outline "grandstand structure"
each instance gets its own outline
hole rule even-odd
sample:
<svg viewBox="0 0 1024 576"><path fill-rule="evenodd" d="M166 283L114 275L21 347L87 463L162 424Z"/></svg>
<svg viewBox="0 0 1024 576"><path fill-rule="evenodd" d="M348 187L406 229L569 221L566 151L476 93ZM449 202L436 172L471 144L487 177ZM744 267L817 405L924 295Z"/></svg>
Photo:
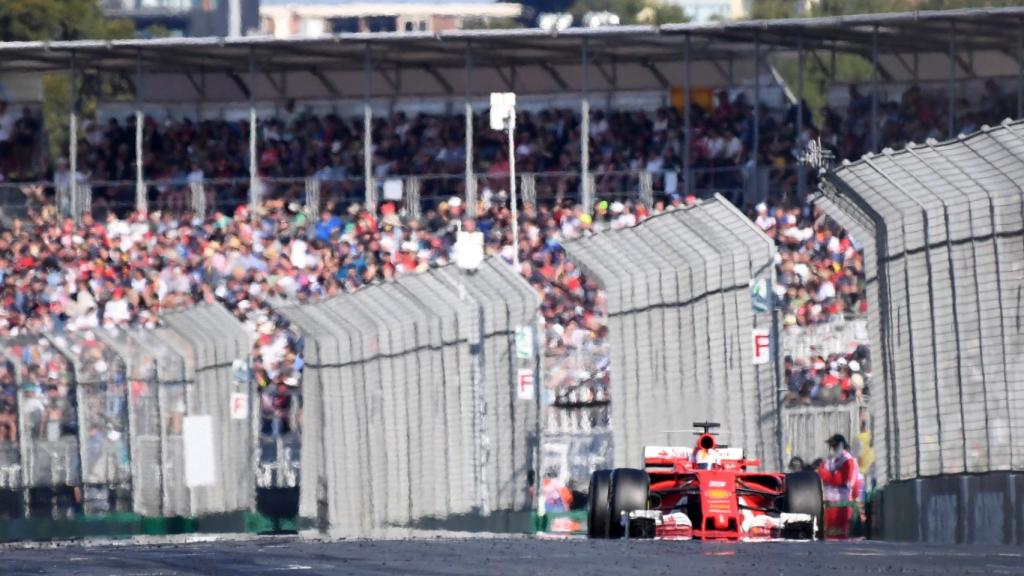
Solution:
<svg viewBox="0 0 1024 576"><path fill-rule="evenodd" d="M453 30L436 33L338 34L305 39L278 39L266 37L8 43L0 46L0 80L9 85L37 83L42 72L66 72L73 76L88 70L116 74L133 83L136 106L195 102L198 106L249 107L252 125L259 123L256 107L260 103L297 101L362 102L365 116L363 186L367 205L375 205L377 193L371 173L373 103L415 100L464 101L467 116L489 92L511 91L526 95L577 95L586 132L591 99L600 94L670 91L681 86L682 107L688 111L693 87L712 89L742 86L752 91L756 102L772 71L766 62L769 55L798 55L801 78L806 67L817 67L833 78L838 54L857 54L872 63L872 84L947 83L949 112L946 137L954 137L958 84L988 78L1017 78L1017 116L1024 116L1024 32L1008 23L1024 24L1024 7L914 12L823 18L575 29L549 32L538 30ZM474 200L472 128L466 128L466 200ZM878 90L871 90L872 150L880 150ZM258 204L256 139L251 140L249 202ZM690 169L690 115L686 114L684 173ZM141 164L137 169L137 207L146 205ZM593 200L586 183L580 187L586 208ZM589 139L581 139L581 158L590 158ZM589 182L589 162L582 162L581 183ZM77 155L68 150L73 174ZM793 98L802 101L802 82ZM70 110L70 123L77 123L76 110Z"/></svg>

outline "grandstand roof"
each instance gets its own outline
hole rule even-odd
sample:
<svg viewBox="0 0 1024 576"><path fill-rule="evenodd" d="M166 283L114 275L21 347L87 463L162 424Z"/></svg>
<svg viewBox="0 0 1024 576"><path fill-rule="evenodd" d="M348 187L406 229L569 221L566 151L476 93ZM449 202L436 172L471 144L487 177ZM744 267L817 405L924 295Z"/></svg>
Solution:
<svg viewBox="0 0 1024 576"><path fill-rule="evenodd" d="M299 39L277 39L266 37L0 43L0 75L70 69L73 54L77 66L133 75L141 58L146 76L144 98L152 102L213 101L236 102L249 98L250 53L258 67L254 85L257 99L326 99L364 96L366 57L372 62L371 87L373 97L461 97L466 91L465 61L468 53L473 61L471 88L476 95L508 90L537 93L580 92L584 83L592 91L654 90L683 84L683 47L689 37L693 85L708 87L733 86L749 82L753 75L752 55L757 42L765 52L792 52L798 47L870 56L876 29L880 80L900 82L921 81L948 79L952 65L957 79L1019 75L1024 35L1024 7L910 12L824 18L615 27L548 32L537 29L501 30L458 30L433 33L341 34ZM820 55L808 58L808 65L828 69L831 63ZM585 69L580 62L585 44L590 64ZM950 58L951 38L957 52Z"/></svg>

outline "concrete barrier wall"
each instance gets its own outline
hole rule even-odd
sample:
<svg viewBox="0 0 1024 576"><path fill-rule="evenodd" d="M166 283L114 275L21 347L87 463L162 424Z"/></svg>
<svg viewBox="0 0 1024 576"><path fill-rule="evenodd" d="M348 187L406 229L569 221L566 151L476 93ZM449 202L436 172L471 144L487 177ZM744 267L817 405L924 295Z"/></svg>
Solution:
<svg viewBox="0 0 1024 576"><path fill-rule="evenodd" d="M873 536L889 540L926 542L936 544L1009 544L1024 545L1024 504L1021 497L1024 492L1024 474L996 472L976 475L955 475L926 478L891 483L883 489L874 506Z"/></svg>

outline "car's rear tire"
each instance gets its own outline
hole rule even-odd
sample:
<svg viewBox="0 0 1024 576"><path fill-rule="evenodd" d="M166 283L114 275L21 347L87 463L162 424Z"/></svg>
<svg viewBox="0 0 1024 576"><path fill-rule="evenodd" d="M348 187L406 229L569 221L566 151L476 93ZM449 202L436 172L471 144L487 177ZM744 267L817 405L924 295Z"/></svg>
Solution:
<svg viewBox="0 0 1024 576"><path fill-rule="evenodd" d="M610 505L611 470L599 470L592 473L589 489L588 500L587 534L589 538L601 539L608 538L611 514Z"/></svg>
<svg viewBox="0 0 1024 576"><path fill-rule="evenodd" d="M613 471L611 475L609 533L609 538L622 538L627 530L621 524L621 513L630 511L647 509L650 479L648 474L644 470L625 468L621 468Z"/></svg>
<svg viewBox="0 0 1024 576"><path fill-rule="evenodd" d="M814 517L817 528L814 537L821 540L824 533L824 506L822 482L819 475L813 471L801 471L787 474L786 478L785 511L789 513L807 514Z"/></svg>

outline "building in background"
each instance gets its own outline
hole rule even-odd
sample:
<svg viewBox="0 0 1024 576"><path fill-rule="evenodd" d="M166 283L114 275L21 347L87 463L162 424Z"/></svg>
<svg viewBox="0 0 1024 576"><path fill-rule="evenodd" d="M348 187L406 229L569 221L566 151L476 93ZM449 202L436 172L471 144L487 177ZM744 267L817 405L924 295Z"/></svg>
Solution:
<svg viewBox="0 0 1024 576"><path fill-rule="evenodd" d="M664 0L679 5L691 21L699 23L713 21L738 20L752 17L757 0ZM780 2L779 8L785 8L789 13L799 16L810 16L812 10L821 0L790 0L787 2Z"/></svg>
<svg viewBox="0 0 1024 576"><path fill-rule="evenodd" d="M363 0L262 0L259 10L261 33L281 38L352 32L440 32L446 30L491 25L498 22L510 22L520 17L523 10L521 4L486 0L390 0L382 2Z"/></svg>
<svg viewBox="0 0 1024 576"><path fill-rule="evenodd" d="M749 13L752 0L667 0L679 5L687 16L694 22L705 22L717 20L733 20L745 18Z"/></svg>
<svg viewBox="0 0 1024 576"><path fill-rule="evenodd" d="M143 36L150 35L146 32L159 29L172 36L208 36L231 37L257 33L259 28L260 0L101 0L101 5L107 17L130 19L135 23L135 27Z"/></svg>

